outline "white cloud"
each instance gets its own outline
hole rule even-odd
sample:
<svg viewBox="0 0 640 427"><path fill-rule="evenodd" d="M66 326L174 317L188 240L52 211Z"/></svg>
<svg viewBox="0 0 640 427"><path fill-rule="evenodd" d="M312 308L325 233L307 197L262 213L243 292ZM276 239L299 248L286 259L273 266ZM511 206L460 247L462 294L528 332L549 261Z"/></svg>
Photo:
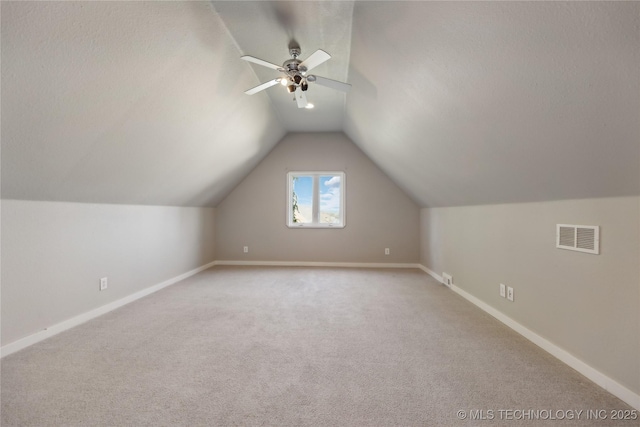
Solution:
<svg viewBox="0 0 640 427"><path fill-rule="evenodd" d="M327 179L324 183L325 186L337 186L340 184L341 178L340 176L334 176L328 180Z"/></svg>
<svg viewBox="0 0 640 427"><path fill-rule="evenodd" d="M340 208L341 196L340 187L330 187L327 192L320 195L320 207L321 211L327 211L338 212Z"/></svg>

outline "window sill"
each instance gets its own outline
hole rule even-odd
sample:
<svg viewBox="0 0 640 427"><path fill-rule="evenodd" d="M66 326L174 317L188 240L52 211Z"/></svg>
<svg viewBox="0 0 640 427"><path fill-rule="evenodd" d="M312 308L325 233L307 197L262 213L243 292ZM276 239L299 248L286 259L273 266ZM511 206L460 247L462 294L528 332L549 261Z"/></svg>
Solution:
<svg viewBox="0 0 640 427"><path fill-rule="evenodd" d="M341 229L345 227L345 224L287 224L287 227L293 229Z"/></svg>

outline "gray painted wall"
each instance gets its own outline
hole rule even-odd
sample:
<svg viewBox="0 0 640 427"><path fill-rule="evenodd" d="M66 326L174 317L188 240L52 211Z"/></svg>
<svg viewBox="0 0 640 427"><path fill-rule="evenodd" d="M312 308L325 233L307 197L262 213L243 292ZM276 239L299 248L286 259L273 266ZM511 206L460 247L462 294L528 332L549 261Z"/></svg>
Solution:
<svg viewBox="0 0 640 427"><path fill-rule="evenodd" d="M172 278L215 260L214 223L215 210L211 208L194 208L45 202L2 200L1 212L2 254L2 346L48 327ZM108 277L108 289L100 293L98 280L102 277Z"/></svg>
<svg viewBox="0 0 640 427"><path fill-rule="evenodd" d="M418 261L419 247L419 207L403 192L342 133L306 133L288 135L274 149L234 191L216 208L216 246L218 260L305 261L328 262L361 262L414 263ZM291 229L286 226L286 173L295 170L301 171L344 170L346 174L346 227L342 229ZM249 246L249 254L242 253L243 246ZM391 255L385 256L383 250L390 247Z"/></svg>
<svg viewBox="0 0 640 427"><path fill-rule="evenodd" d="M520 323L636 393L640 392L640 275L638 263L640 256L640 197L627 197L534 203L421 209L421 263L437 273L447 272L453 276L454 284ZM600 256L555 248L555 226L559 223L601 226ZM514 288L515 301L511 303L499 296L499 282Z"/></svg>

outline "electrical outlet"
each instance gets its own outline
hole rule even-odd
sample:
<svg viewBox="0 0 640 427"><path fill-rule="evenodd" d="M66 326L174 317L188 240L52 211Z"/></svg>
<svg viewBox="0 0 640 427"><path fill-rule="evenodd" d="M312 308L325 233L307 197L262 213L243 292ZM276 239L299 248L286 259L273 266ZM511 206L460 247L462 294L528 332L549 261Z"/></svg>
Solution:
<svg viewBox="0 0 640 427"><path fill-rule="evenodd" d="M249 247L248 246L244 246L243 248L243 252L246 253L250 252L249 251Z"/></svg>
<svg viewBox="0 0 640 427"><path fill-rule="evenodd" d="M443 280L443 282L446 286L451 287L453 284L453 280L452 276L444 272L443 272L442 276Z"/></svg>
<svg viewBox="0 0 640 427"><path fill-rule="evenodd" d="M390 254L390 250L389 248L385 248L385 255L389 255Z"/></svg>
<svg viewBox="0 0 640 427"><path fill-rule="evenodd" d="M504 284L500 284L500 290L499 292L501 297L505 298L506 296L506 286Z"/></svg>
<svg viewBox="0 0 640 427"><path fill-rule="evenodd" d="M100 279L100 291L106 290L108 286L108 279L105 277Z"/></svg>
<svg viewBox="0 0 640 427"><path fill-rule="evenodd" d="M508 300L513 302L514 300L514 289L511 287L507 287L507 298Z"/></svg>

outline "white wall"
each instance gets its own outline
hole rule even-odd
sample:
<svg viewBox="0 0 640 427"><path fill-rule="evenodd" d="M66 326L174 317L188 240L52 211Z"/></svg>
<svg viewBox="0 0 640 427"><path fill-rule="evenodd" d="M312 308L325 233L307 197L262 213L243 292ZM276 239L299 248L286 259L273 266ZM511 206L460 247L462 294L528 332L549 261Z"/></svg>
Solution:
<svg viewBox="0 0 640 427"><path fill-rule="evenodd" d="M274 149L216 209L216 247L218 260L394 263L417 263L419 253L419 207L376 166L342 133L303 133L287 135ZM346 227L341 229L293 229L286 226L286 193L287 171L346 171ZM243 246L249 246L249 254L242 253ZM384 248L390 248L391 254L384 256Z"/></svg>
<svg viewBox="0 0 640 427"><path fill-rule="evenodd" d="M46 328L187 272L215 260L214 233L214 208L167 207L2 200L1 210L2 296L2 346ZM100 293L98 280L102 277L108 277L108 289Z"/></svg>
<svg viewBox="0 0 640 427"><path fill-rule="evenodd" d="M576 357L635 393L640 394L640 197L628 197L517 204L421 209L421 263L438 274L446 272L453 276L455 285ZM599 225L601 229L601 255L555 249L555 226L559 223L586 225ZM514 287L516 300L512 303L499 297L499 283Z"/></svg>

